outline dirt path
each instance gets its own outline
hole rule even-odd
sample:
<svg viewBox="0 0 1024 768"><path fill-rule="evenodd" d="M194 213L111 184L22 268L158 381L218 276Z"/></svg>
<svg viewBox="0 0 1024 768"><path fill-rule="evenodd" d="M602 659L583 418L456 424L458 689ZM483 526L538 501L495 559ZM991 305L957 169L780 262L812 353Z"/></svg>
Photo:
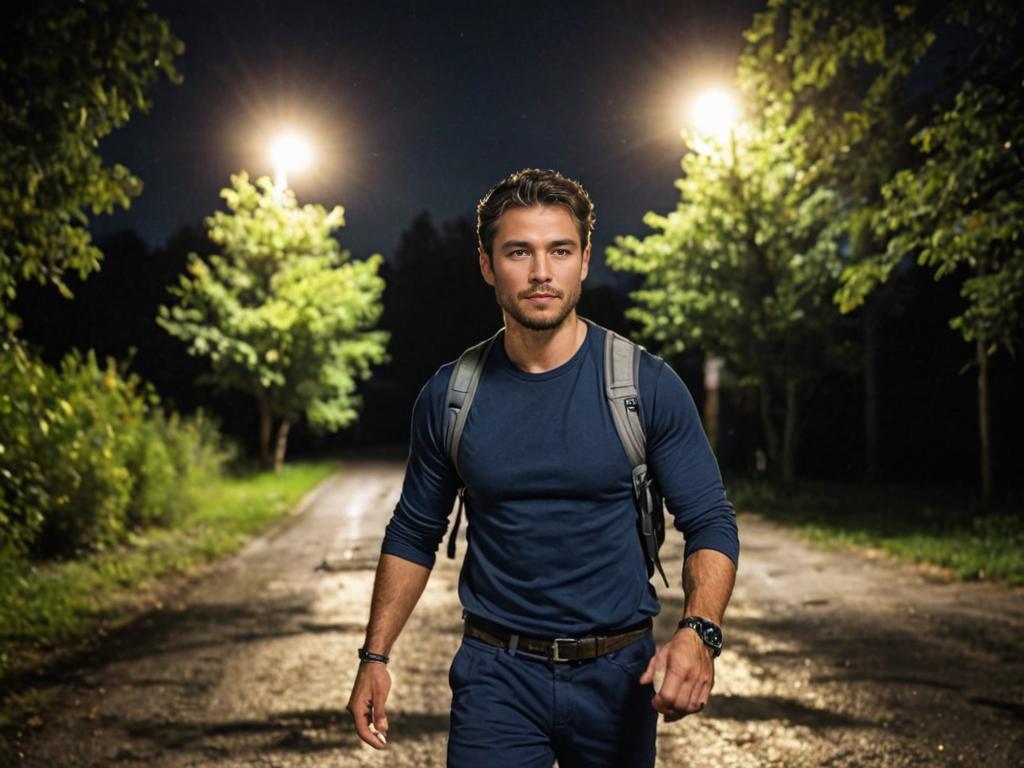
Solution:
<svg viewBox="0 0 1024 768"><path fill-rule="evenodd" d="M401 467L391 463L356 464L324 484L301 515L212 570L161 609L112 637L102 652L52 671L35 693L48 701L28 724L0 735L0 766L79 766L437 766L443 765L449 702L446 668L459 640L456 564L442 558L392 657L393 691L390 702L391 750L378 754L355 739L344 710L355 669L355 650L361 643L380 536L400 489ZM740 577L725 625L727 648L717 664L717 685L706 712L660 728L659 766L1024 766L1024 595L999 587L941 582L914 569L856 555L815 550L759 517L740 515L742 549ZM655 627L661 641L672 632L683 603L679 589L662 594L663 612ZM666 562L678 562L681 546L667 544Z"/></svg>

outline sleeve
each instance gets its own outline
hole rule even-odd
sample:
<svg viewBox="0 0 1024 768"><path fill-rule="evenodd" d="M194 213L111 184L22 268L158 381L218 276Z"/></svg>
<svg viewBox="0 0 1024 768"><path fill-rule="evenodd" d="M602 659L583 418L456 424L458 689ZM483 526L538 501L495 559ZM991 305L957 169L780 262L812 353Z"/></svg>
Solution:
<svg viewBox="0 0 1024 768"><path fill-rule="evenodd" d="M727 498L717 463L706 436L691 394L676 372L661 359L649 358L657 367L647 365L648 370L641 369L641 383L647 371L654 382L641 393L647 424L647 461L674 521L674 527L683 534L685 541L684 558L698 549L713 549L723 553L738 564L739 542L734 508Z"/></svg>
<svg viewBox="0 0 1024 768"><path fill-rule="evenodd" d="M451 370L448 376L443 375L443 368L422 388L413 409L409 455L400 498L385 532L381 553L394 555L429 568L433 567L438 546L443 539L459 484L459 479L444 450L443 431L444 398Z"/></svg>

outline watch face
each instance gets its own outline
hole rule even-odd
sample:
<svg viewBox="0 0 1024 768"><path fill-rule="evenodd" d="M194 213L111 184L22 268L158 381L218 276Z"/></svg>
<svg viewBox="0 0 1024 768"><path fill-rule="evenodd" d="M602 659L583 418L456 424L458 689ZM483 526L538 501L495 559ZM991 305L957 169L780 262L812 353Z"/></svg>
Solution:
<svg viewBox="0 0 1024 768"><path fill-rule="evenodd" d="M716 648L721 648L723 642L721 630L713 624L705 624L703 628L703 632L702 634L704 642Z"/></svg>

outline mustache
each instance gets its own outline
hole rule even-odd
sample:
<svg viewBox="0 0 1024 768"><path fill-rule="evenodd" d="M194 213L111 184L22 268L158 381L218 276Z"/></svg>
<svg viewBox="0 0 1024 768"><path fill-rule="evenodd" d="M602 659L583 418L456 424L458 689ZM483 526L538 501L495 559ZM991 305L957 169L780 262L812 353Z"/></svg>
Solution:
<svg viewBox="0 0 1024 768"><path fill-rule="evenodd" d="M562 298L564 297L562 292L551 288L541 288L525 292L520 294L520 298L525 299L540 295L550 295L558 298Z"/></svg>

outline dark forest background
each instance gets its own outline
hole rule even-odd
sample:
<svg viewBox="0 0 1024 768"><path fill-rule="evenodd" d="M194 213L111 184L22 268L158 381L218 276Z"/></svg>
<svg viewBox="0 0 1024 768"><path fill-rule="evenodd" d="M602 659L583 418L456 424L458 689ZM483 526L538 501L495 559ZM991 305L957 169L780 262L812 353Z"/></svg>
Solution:
<svg viewBox="0 0 1024 768"><path fill-rule="evenodd" d="M23 320L22 335L55 364L67 350L92 348L153 383L163 399L186 414L204 406L250 455L255 453L257 408L248 398L193 384L208 372L207 361L188 356L183 344L160 329L155 322L158 305L170 302L166 290L185 269L189 252L208 254L213 250L200 225L181 229L160 248L152 249L132 230L102 236L97 243L105 255L101 270L84 282L71 281L74 301L64 299L52 288L24 286L14 309ZM382 271L387 284L381 326L392 334L389 350L391 361L360 386L364 407L357 425L336 435L315 434L303 422L292 432L293 457L381 449L400 454L407 441L412 405L422 385L437 368L501 326L501 316L491 289L483 282L477 266L475 224L469 216L437 223L424 211L409 223ZM899 310L882 321L880 358L883 436L881 481L974 486L978 455L975 370L971 365L971 350L948 326L948 318L961 311L960 281L950 278L934 284L926 270L910 269L901 282ZM798 450L798 477L811 480L858 481L863 477L863 389L860 376L835 373L824 379L803 404L805 417ZM1024 361L999 355L991 365L996 488L1004 492L1021 487L1024 447L1011 425L1024 423L1020 384L1024 379ZM760 437L756 397L726 381L722 394L719 457L724 473L751 474ZM628 336L635 328L624 317L632 278L622 275L617 283L587 281L579 307L580 314ZM669 360L701 405L704 398L701 355L697 352Z"/></svg>

